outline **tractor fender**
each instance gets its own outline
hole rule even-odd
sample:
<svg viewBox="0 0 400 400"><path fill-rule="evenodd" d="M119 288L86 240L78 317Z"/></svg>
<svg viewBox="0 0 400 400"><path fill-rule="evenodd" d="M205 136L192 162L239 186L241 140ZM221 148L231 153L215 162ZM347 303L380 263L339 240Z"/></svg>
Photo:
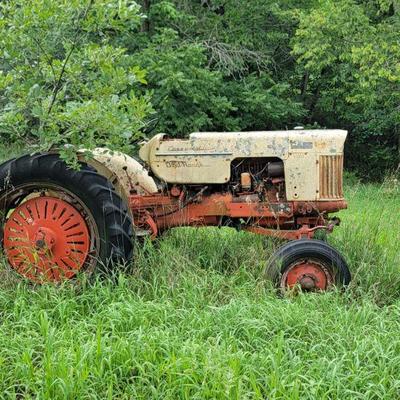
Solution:
<svg viewBox="0 0 400 400"><path fill-rule="evenodd" d="M149 195L158 191L157 185L153 178L148 175L148 171L136 160L128 155L121 152L115 151L105 148L96 148L88 153L85 149L78 153L78 159L95 168L99 174L107 178L111 183L119 195L127 202L130 195L133 191L140 195Z"/></svg>

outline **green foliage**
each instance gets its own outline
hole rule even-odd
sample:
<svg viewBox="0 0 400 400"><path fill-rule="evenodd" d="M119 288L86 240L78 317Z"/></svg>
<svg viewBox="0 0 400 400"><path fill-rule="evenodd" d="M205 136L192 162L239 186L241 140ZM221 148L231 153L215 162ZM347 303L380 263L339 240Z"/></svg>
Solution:
<svg viewBox="0 0 400 400"><path fill-rule="evenodd" d="M293 92L288 83L275 83L269 74L261 72L262 73L253 73L248 75L239 81L234 80L226 84L225 88L227 95L235 106L236 111L231 118L241 130L291 129L296 120L300 122L305 112L301 104L292 98Z"/></svg>
<svg viewBox="0 0 400 400"><path fill-rule="evenodd" d="M363 165L365 175L380 176L382 169L397 166L400 162L400 70L398 61L400 56L400 46L399 37L400 19L398 14L381 17L381 13L389 10L390 6L389 2L357 4L354 0L324 1L310 13L302 16L300 25L293 40L293 53L309 75L308 95L313 99L318 92L314 112L323 121L334 123L340 122L351 129L350 142L350 159L353 164ZM372 5L376 7L374 14L371 10ZM328 113L334 117L324 116Z"/></svg>
<svg viewBox="0 0 400 400"><path fill-rule="evenodd" d="M160 132L166 132L172 135L184 135L197 130L206 130L224 126L229 118L229 113L235 108L223 93L223 84L220 73L212 71L207 68L207 58L201 45L194 43L182 43L176 31L165 27L152 36L151 40L144 49L135 56L135 60L140 66L148 71L147 76L149 83L147 88L152 89L152 101L157 113L153 128Z"/></svg>
<svg viewBox="0 0 400 400"><path fill-rule="evenodd" d="M132 57L116 43L115 37L132 31L140 25L139 7L126 1L117 2L109 0L84 2L80 1L49 0L31 1L12 0L0 4L2 17L0 25L0 49L2 61L0 79L0 100L3 110L0 115L0 131L3 138L10 140L29 140L43 147L67 144L79 147L92 148L99 145L105 145L114 148L124 147L141 134L145 119L151 111L148 95L137 94L138 85L146 83L144 71L137 67Z"/></svg>
<svg viewBox="0 0 400 400"><path fill-rule="evenodd" d="M283 24L288 8L280 8L275 3L255 2L249 7L243 7L236 1L204 3L191 1L156 1L146 2L148 18L148 23L137 52L138 63L148 71L149 86L153 89L153 104L156 111L151 131L164 131L173 136L181 136L197 130L244 130L281 128L296 123L304 114L304 110L296 96L296 92L287 81L279 82L282 75L281 67L288 63L287 59L290 55L288 31L293 29L294 24L287 26ZM285 52L285 60L280 59ZM269 32L266 26L273 27Z"/></svg>

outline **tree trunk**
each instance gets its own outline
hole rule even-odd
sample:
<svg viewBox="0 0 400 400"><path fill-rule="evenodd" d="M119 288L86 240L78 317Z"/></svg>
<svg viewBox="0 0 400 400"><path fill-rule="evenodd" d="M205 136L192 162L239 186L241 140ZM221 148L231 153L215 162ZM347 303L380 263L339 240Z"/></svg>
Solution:
<svg viewBox="0 0 400 400"><path fill-rule="evenodd" d="M305 72L303 76L301 91L301 96L304 98L306 94L308 86L309 74L308 72Z"/></svg>
<svg viewBox="0 0 400 400"><path fill-rule="evenodd" d="M141 29L142 32L149 32L150 30L150 26L149 13L151 4L151 0L143 0L143 10L146 16L142 24Z"/></svg>

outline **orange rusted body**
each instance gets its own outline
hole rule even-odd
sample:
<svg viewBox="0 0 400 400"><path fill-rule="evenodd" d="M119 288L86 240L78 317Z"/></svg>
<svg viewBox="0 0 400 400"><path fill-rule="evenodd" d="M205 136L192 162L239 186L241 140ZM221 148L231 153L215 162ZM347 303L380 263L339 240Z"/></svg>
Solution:
<svg viewBox="0 0 400 400"><path fill-rule="evenodd" d="M341 200L310 202L291 201L287 202L261 202L254 193L248 193L241 196L234 196L230 193L212 193L208 195L200 194L188 202L184 199L183 194L177 187L173 187L171 191L166 194L159 193L145 196L141 195L131 195L129 199L130 208L132 212L134 225L151 231L152 238L156 237L159 233L167 229L180 226L224 226L225 217L231 221L237 221L236 227L258 234L286 239L312 238L316 230L323 229L331 231L338 220L336 219L333 223L328 219L327 214L347 207L346 201Z"/></svg>

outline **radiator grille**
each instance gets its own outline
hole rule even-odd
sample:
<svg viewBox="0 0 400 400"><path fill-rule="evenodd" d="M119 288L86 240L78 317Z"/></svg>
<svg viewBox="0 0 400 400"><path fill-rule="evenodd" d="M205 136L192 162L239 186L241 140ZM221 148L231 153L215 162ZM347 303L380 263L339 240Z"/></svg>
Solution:
<svg viewBox="0 0 400 400"><path fill-rule="evenodd" d="M343 155L336 155L334 156L320 156L319 161L319 185L320 199L334 199L343 198Z"/></svg>

